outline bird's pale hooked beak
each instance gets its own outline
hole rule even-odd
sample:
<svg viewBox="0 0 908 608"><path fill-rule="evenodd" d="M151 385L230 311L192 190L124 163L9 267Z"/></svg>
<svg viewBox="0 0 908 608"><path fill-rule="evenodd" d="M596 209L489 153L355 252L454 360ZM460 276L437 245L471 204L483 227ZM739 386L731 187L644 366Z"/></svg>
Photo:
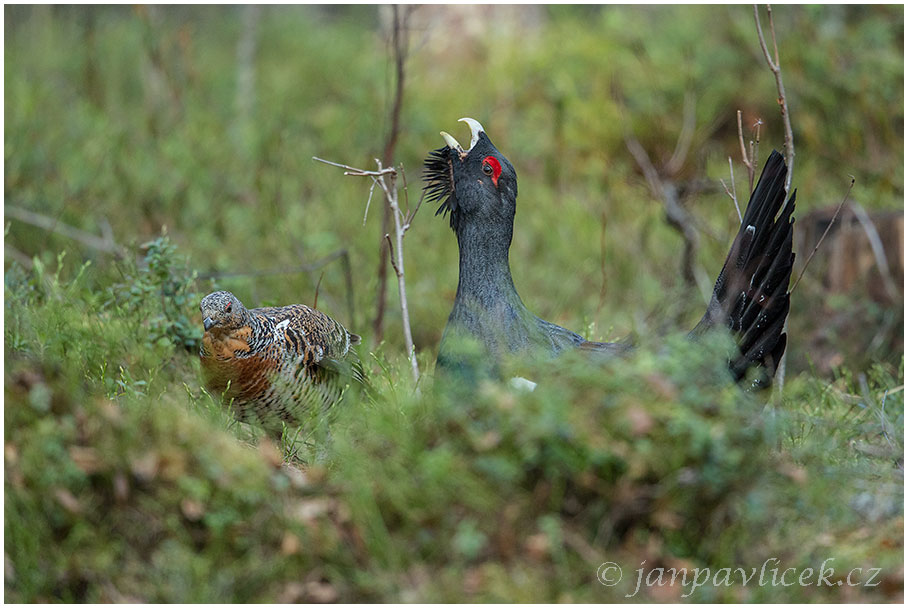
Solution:
<svg viewBox="0 0 908 608"><path fill-rule="evenodd" d="M451 135L445 131L440 132L448 147L457 151L461 158L465 157L475 145L479 138L479 134L484 132L484 129L480 123L474 119L466 117L458 120L467 123L471 130L471 136L470 147L465 151L456 139Z"/></svg>
<svg viewBox="0 0 908 608"><path fill-rule="evenodd" d="M216 325L216 322L212 319L210 317L206 317L203 321L203 325L205 330L206 331L210 330L212 327Z"/></svg>

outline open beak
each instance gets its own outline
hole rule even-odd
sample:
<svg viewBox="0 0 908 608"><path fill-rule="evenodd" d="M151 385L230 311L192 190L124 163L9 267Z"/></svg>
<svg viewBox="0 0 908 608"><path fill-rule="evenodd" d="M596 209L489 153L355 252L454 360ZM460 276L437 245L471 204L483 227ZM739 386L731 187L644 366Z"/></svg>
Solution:
<svg viewBox="0 0 908 608"><path fill-rule="evenodd" d="M471 135L470 148L465 151L456 139L451 135L445 131L440 132L448 147L457 151L461 159L465 157L477 142L479 138L479 134L484 132L484 129L480 123L474 119L465 117L458 120L467 123L471 130Z"/></svg>

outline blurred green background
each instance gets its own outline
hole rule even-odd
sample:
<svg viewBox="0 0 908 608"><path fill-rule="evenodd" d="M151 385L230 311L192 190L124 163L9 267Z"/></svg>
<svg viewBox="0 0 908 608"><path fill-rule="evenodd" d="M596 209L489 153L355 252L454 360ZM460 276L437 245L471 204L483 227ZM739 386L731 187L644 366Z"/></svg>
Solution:
<svg viewBox="0 0 908 608"><path fill-rule="evenodd" d="M369 184L311 160L312 155L369 169L384 150L394 89L387 8L364 7L201 8L7 8L5 202L99 235L108 226L117 244L143 244L164 227L200 273L237 273L299 266L343 248L350 252L356 317L346 319L344 277L340 265L327 266L319 294L322 306L368 338L375 313L381 210L377 202L362 226ZM532 310L543 317L608 339L655 326L688 327L695 321L736 228L736 214L717 180L728 178L727 156L735 159L738 196L746 200L746 181L736 134L735 111L742 110L747 135L758 118L763 122L758 164L784 143L774 80L760 54L749 7L536 7L420 7L411 16L400 137L394 160L403 164L417 202L422 158L440 144L439 129L467 138L460 116L476 117L517 169L521 184L512 257L516 284ZM901 209L903 193L902 19L898 7L838 7L777 8L776 26L797 147L794 182L800 193L798 215L840 202L852 174L857 181L852 197L867 209ZM457 285L456 244L445 223L423 208L406 240L407 269L416 346L430 364ZM669 160L683 126L685 95L691 100L696 125L687 159L674 179L679 185L708 180L712 184L686 203L704 237L698 260L699 291L678 291L681 238L667 223L623 140L623 128L628 125L659 168ZM218 280L250 306L312 301L320 273L315 272ZM24 256L50 260L64 247L104 265L107 259L56 234L9 219L6 243ZM794 319L822 304L810 295L811 273L792 302ZM395 290L391 288L387 340L396 352L401 346ZM792 366L805 369L810 351L797 331L792 340Z"/></svg>
<svg viewBox="0 0 908 608"><path fill-rule="evenodd" d="M231 289L249 307L314 301L327 312L364 337L371 366L398 412L422 421L429 406L394 391L407 377L396 285L390 280L383 341L374 334L382 203L377 195L363 223L369 183L312 160L313 156L371 169L386 147L396 84L389 7L6 6L5 16L5 296L7 485L7 534L7 596L22 601L69 599L221 600L332 599L518 599L513 570L497 565L465 587L458 586L482 558L490 523L463 515L494 507L485 499L444 510L464 493L489 491L501 482L474 471L453 496L440 490L414 513L405 492L375 507L343 478L391 449L376 437L363 454L345 452L363 420L337 432L339 466L321 489L281 486L279 492L344 496L352 505L338 523L387 541L358 550L350 564L324 548L319 574L299 588L282 586L295 570L268 560L279 554L302 560L288 536L256 536L263 519L242 530L274 553L258 562L232 527L269 500L261 487L208 490L220 472L201 466L198 484L135 506L121 489L156 478L128 443L209 460L226 444L196 440L229 425L199 391L194 350L201 332L196 299L215 288ZM751 6L536 6L425 6L399 9L407 15L405 78L395 161L405 167L410 207L419 201L421 160L441 144L440 129L467 141L462 115L476 118L518 171L520 191L511 260L516 286L533 312L596 340L669 333L694 326L739 222L719 179L728 180L730 155L742 208L748 190L738 142L736 111L742 112L746 138L762 120L757 163L784 144L775 83L759 49ZM778 6L773 12L796 149L793 185L798 188L798 272L825 225L821 211L839 203L847 190L877 227L890 272L885 274L854 214L844 214L792 297L788 364L798 437L825 437L806 452L784 431L792 480L815 454L823 483L806 493L821 499L841 476L816 454L843 449L865 433L893 449L886 415L878 417L881 394L901 434L902 334L902 216L904 189L903 8L868 6ZM457 284L457 248L447 222L425 207L404 239L411 324L422 371L430 373ZM158 530L183 529L165 552L149 553L155 574L129 571L122 580L105 578L123 554L114 552L75 564L60 556L41 562L41 546L113 538L130 528L130 514L160 515ZM625 143L630 132L666 180L678 188L700 238L692 285L681 279L682 236L670 226ZM215 557L242 555L263 580L242 592L181 552L195 543ZM533 503L532 482L519 483L533 514L526 524L542 554L557 555L562 503ZM415 425L386 469L363 479L400 480L435 432ZM407 562L411 543L433 546L426 530L450 528L463 554L449 572L430 549ZM692 531L664 552L708 563L741 555L721 540L705 554ZM599 587L579 591L560 561L562 582L536 580L542 598L602 601ZM80 420L108 416L107 402L124 406L131 434L117 438L85 431ZM88 504L120 505L132 509L117 526L85 521ZM92 446L103 435L116 458L89 465L71 446ZM863 484L890 479L893 456L885 451L872 473L848 474ZM153 586L154 576L171 576L184 558L191 573L170 591ZM195 508L218 495L230 514L212 522ZM351 294L342 262L299 270L342 249L349 254ZM402 423L373 412L365 419L390 438ZM40 463L61 458L77 463L49 478ZM192 431L176 440L160 418L173 418ZM689 444L666 423L669 451ZM872 555L879 539L863 537L857 553ZM508 452L480 466L498 471L514 453ZM801 522L805 505L792 501L786 518ZM901 518L890 514L879 535L901 528ZM563 403L540 417L558 427ZM686 130L683 162L672 164L678 140ZM363 558L370 551L392 551L386 563ZM854 529L853 513L829 519ZM36 453L25 457L25 437L36 442ZM539 577L544 559L521 576ZM273 504L267 518L287 515ZM618 384L598 388L620 396ZM791 487L769 497L798 495ZM646 553L621 545L634 559ZM185 521L170 519L177 504ZM536 429L539 441L555 428Z"/></svg>

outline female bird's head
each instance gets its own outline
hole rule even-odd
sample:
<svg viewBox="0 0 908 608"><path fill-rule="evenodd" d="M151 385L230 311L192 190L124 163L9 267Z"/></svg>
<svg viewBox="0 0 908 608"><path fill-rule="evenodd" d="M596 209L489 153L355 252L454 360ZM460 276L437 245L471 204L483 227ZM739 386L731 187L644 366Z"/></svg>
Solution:
<svg viewBox="0 0 908 608"><path fill-rule="evenodd" d="M477 223L494 226L503 223L512 227L516 210L517 178L514 168L492 143L479 122L470 118L461 118L471 129L470 149L464 150L454 137L442 130L446 146L430 153L425 162L424 177L426 181L425 192L429 201L437 201L441 203L435 215L451 213L451 226L457 233L465 223Z"/></svg>
<svg viewBox="0 0 908 608"><path fill-rule="evenodd" d="M200 306L205 332L215 328L222 331L229 331L237 329L246 324L247 310L235 295L227 291L217 291L205 296L201 301Z"/></svg>

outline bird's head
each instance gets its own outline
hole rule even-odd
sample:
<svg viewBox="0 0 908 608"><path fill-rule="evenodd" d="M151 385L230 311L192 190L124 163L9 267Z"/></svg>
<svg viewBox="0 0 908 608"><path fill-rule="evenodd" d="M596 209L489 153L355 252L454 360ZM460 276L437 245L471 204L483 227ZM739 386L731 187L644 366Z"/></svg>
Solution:
<svg viewBox="0 0 908 608"><path fill-rule="evenodd" d="M221 331L230 331L242 327L246 322L246 309L235 295L227 291L218 291L205 296L201 301L200 306L205 332L215 328Z"/></svg>
<svg viewBox="0 0 908 608"><path fill-rule="evenodd" d="M512 223L516 211L517 177L514 168L492 143L479 122L470 118L459 119L471 128L470 147L465 150L454 137L444 131L440 132L447 145L431 152L425 162L424 177L426 182L425 191L428 200L441 203L435 215L451 213L451 226L457 233L465 222L476 222L484 224Z"/></svg>

